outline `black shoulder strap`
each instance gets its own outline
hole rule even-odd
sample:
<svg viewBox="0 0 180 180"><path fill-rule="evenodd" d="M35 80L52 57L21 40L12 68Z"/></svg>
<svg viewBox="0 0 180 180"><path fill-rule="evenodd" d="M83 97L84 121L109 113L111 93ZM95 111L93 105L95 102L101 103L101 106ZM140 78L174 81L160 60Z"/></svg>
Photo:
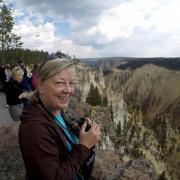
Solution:
<svg viewBox="0 0 180 180"><path fill-rule="evenodd" d="M68 142L71 144L72 147L74 144L71 140L63 129L61 124L57 121L56 122L60 128L60 129Z"/></svg>

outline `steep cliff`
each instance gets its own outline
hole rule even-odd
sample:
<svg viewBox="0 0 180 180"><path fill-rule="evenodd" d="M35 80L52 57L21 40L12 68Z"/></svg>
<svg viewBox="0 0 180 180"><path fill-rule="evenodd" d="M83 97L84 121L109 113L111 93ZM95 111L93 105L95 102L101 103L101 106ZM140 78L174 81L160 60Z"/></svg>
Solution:
<svg viewBox="0 0 180 180"><path fill-rule="evenodd" d="M101 125L102 137L97 147L97 158L92 178L101 180L109 178L110 179L149 179L153 180L157 179L156 172L162 178L170 180L176 180L180 179L179 167L180 161L180 137L179 133L180 129L180 71L169 70L161 67L150 64L134 69L124 69L124 70L113 68L109 72L104 74L101 68L92 68L80 63L76 65L77 73L77 89L75 95L71 102L70 106L74 111L68 110L72 116L75 111L78 116L89 116ZM16 136L18 124L0 127L0 133L1 159L0 163L1 175L4 179L21 179L24 173L23 164L20 156L18 144ZM106 99L107 103L97 106L91 106L86 103L87 97L96 98L96 93L92 97L89 93L92 84L97 89L102 99Z"/></svg>
<svg viewBox="0 0 180 180"><path fill-rule="evenodd" d="M134 146L138 147L138 150L153 162L159 174L165 171L167 171L166 175L168 179L179 179L179 174L177 170L180 160L178 160L174 164L174 157L179 157L179 145L180 107L179 105L180 101L180 72L176 71L168 70L164 68L149 64L133 70L114 70L105 77L106 89L112 88L118 96L113 99L117 100L116 104L120 104L123 102L118 100L119 96L123 94L123 98L130 116L125 116L128 123L123 127L121 123L121 131L126 130L127 135L123 141L129 139L130 143L125 145L126 149L130 150L135 149ZM121 119L121 117L116 117L116 119ZM120 140L124 139L121 136ZM173 167L168 165L173 164Z"/></svg>
<svg viewBox="0 0 180 180"><path fill-rule="evenodd" d="M106 97L108 102L109 111L105 112L110 114L111 124L110 129L113 127L112 133L106 134L105 138L101 141L103 149L111 147L120 152L124 159L128 159L141 157L145 157L151 160L155 166L158 174L163 174L168 179L177 179L180 177L177 169L180 161L179 158L174 162L175 157L179 157L179 145L180 115L180 71L171 70L158 66L150 64L145 65L135 69L127 69L123 70L119 69L113 69L107 74L103 76L101 68L93 69L83 69L82 73L79 70L80 78L84 74L80 87L80 91L86 91L83 95L83 100L85 101L91 84L97 87L102 97ZM96 107L94 111L98 110Z"/></svg>
<svg viewBox="0 0 180 180"><path fill-rule="evenodd" d="M105 89L105 85L103 73L101 69L99 68L97 68L95 69L88 66L86 66L83 64L78 64L77 66L76 64L77 78L77 87L80 91L81 95L81 100L85 102L90 89L90 85L93 84L94 87L97 87L100 92L100 94L103 94Z"/></svg>

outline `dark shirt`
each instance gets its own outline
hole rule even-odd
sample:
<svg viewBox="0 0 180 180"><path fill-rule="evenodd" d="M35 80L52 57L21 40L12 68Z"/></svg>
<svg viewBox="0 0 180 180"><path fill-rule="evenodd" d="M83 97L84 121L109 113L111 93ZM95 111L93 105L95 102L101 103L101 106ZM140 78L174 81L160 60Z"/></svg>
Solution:
<svg viewBox="0 0 180 180"><path fill-rule="evenodd" d="M5 82L6 78L5 72L5 68L4 67L0 67L0 80L3 82Z"/></svg>
<svg viewBox="0 0 180 180"><path fill-rule="evenodd" d="M0 67L0 90L4 92L5 90L5 82L6 78L5 69L4 67Z"/></svg>
<svg viewBox="0 0 180 180"><path fill-rule="evenodd" d="M27 70L24 65L20 64L19 65L22 69L24 73L23 77L26 78L27 78Z"/></svg>
<svg viewBox="0 0 180 180"><path fill-rule="evenodd" d="M67 143L61 130L52 117L47 114L39 105L35 104L36 105L30 105L30 107L22 113L21 118L21 123L19 129L19 139L20 147L23 159L25 164L26 170L26 180L72 180L80 168L86 160L92 151L90 150L83 145L79 144L74 145L71 153L68 152L67 147Z"/></svg>
<svg viewBox="0 0 180 180"><path fill-rule="evenodd" d="M12 105L20 104L24 101L21 99L19 99L19 96L22 92L22 90L19 82L15 81L12 79L10 79L5 85L5 92L6 96L7 104L11 106Z"/></svg>

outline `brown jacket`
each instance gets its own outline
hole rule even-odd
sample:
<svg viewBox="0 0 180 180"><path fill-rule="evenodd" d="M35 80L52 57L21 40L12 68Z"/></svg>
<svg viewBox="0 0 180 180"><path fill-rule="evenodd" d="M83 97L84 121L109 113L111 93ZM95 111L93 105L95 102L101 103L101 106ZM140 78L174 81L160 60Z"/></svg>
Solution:
<svg viewBox="0 0 180 180"><path fill-rule="evenodd" d="M42 108L37 105L32 105L25 111L24 111L21 117L21 123L19 129L19 139L20 147L23 159L25 164L26 170L26 179L29 180L72 180L82 165L88 157L90 155L91 151L84 146L79 144L73 146L73 151L69 154L66 148L66 141L61 131L58 126L55 122Z"/></svg>

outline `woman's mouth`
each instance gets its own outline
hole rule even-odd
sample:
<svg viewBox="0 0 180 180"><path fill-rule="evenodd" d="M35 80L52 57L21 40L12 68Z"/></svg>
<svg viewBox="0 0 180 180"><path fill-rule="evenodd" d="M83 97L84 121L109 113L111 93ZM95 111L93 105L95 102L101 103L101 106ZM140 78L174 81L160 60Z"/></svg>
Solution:
<svg viewBox="0 0 180 180"><path fill-rule="evenodd" d="M58 99L65 101L69 101L70 98L68 97L61 96L57 98L60 98Z"/></svg>

